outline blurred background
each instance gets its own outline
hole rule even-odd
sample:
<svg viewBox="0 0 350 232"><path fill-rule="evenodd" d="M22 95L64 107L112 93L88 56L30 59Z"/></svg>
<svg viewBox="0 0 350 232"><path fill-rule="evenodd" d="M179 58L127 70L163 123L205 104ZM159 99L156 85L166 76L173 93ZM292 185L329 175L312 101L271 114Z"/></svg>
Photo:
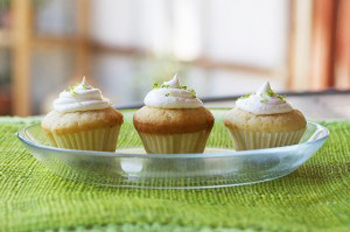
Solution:
<svg viewBox="0 0 350 232"><path fill-rule="evenodd" d="M266 80L270 80L275 90L284 92L319 91L330 89L339 89L346 90L350 88L350 0L146 0L0 0L0 115L29 115L45 113L50 110L53 99L68 86L80 81L84 74L89 82L102 90L104 94L120 107L141 103L154 82L169 79L177 72L182 78L182 82L195 89L201 98L231 97L254 91Z"/></svg>

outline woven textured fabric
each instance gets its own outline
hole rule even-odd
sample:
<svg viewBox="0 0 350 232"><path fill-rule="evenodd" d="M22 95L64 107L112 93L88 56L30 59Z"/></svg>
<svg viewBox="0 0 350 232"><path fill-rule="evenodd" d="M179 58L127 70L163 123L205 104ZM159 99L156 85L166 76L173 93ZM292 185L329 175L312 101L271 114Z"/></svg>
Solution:
<svg viewBox="0 0 350 232"><path fill-rule="evenodd" d="M118 225L114 224L102 225L94 225L89 228L83 227L75 227L73 232L112 232L116 231L121 232L132 232L136 231L149 232L256 232L251 229L246 229L224 228L213 228L197 226L183 226L176 224L145 224L139 223L137 224L124 224ZM59 232L72 232L72 229L60 229ZM55 232L58 230L47 230L43 232ZM265 231L260 231L263 232Z"/></svg>
<svg viewBox="0 0 350 232"><path fill-rule="evenodd" d="M0 231L89 231L93 232L112 231L178 231L227 232L250 231L350 231L350 121L323 122L331 131L330 138L322 149L306 163L293 173L280 179L260 184L217 189L191 190L163 190L112 188L73 182L56 176L33 157L20 143L15 134L19 129L31 123L38 122L38 119L0 118ZM228 141L210 141L221 143Z"/></svg>

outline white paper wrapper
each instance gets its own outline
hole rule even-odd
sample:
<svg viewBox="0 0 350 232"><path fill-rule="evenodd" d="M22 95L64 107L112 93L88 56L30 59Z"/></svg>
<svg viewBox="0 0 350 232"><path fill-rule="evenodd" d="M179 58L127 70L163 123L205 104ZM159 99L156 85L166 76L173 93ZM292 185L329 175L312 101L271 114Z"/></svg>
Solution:
<svg viewBox="0 0 350 232"><path fill-rule="evenodd" d="M182 134L178 134L162 135L143 133L139 132L142 141L145 149L148 154L164 154L199 153L203 153L208 138L211 131L204 130L199 132Z"/></svg>
<svg viewBox="0 0 350 232"><path fill-rule="evenodd" d="M119 133L120 129L120 125L112 127L95 129L86 131L80 131L75 133L71 133L61 134L53 133L47 134L48 137L52 146L61 148L74 149L84 150L107 151L115 151Z"/></svg>
<svg viewBox="0 0 350 232"><path fill-rule="evenodd" d="M233 130L229 129L234 145L236 150L240 150L259 149L265 148L280 147L299 143L300 140L305 131L305 129L300 130L296 131L281 133L268 133L258 132L239 130Z"/></svg>

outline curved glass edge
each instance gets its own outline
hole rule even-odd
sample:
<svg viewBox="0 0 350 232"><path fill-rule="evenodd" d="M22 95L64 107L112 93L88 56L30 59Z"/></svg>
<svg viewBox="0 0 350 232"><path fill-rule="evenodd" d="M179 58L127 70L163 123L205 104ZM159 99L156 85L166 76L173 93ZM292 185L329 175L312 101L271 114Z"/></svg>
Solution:
<svg viewBox="0 0 350 232"><path fill-rule="evenodd" d="M127 154L111 152L93 151L89 151L70 149L66 149L47 146L38 144L34 142L27 139L25 135L27 130L40 124L37 124L26 127L22 129L17 132L17 136L21 142L28 146L40 149L62 153L73 153L76 155L92 156L107 157L122 157L157 158L175 159L182 158L202 158L234 156L260 155L266 152L272 153L275 152L282 152L287 151L291 149L297 149L303 146L306 146L316 144L320 142L324 142L329 136L329 130L325 127L315 122L308 121L307 123L312 125L316 127L316 131L321 131L321 135L316 139L312 141L308 141L298 144L280 147L260 149L251 150L235 151L228 151L224 153L216 154L204 154L200 153L186 154L154 154L145 156L144 154Z"/></svg>
<svg viewBox="0 0 350 232"><path fill-rule="evenodd" d="M58 176L64 179L74 181L81 183L86 183L98 186L113 187L125 188L136 189L154 189L163 190L167 189L180 190L201 189L213 189L222 188L235 187L249 185L257 184L271 181L282 178L282 177L287 176L296 170L291 170L291 171L279 176L264 179L255 181L247 182L228 183L226 184L214 184L196 185L170 186L172 185L166 186L167 185L161 186L146 185L128 184L110 184L94 182L82 181L73 179L56 173Z"/></svg>

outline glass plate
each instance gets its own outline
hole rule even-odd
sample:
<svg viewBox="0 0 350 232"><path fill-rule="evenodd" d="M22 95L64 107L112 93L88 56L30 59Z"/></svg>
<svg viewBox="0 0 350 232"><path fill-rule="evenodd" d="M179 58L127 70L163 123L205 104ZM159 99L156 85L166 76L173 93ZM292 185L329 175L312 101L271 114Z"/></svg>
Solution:
<svg viewBox="0 0 350 232"><path fill-rule="evenodd" d="M160 154L146 155L137 133L133 127L132 122L133 111L123 111L125 121L121 130L116 153L63 149L50 147L41 130L40 125L33 125L18 131L18 137L34 156L38 160L58 175L76 181L119 187L176 189L174 188L212 188L243 185L267 181L275 179L291 173L312 156L323 144L329 136L329 132L325 127L313 122L308 122L306 131L299 144L276 148L241 151L235 151L228 132L223 123L223 116L228 109L211 109L216 120L204 154Z"/></svg>

